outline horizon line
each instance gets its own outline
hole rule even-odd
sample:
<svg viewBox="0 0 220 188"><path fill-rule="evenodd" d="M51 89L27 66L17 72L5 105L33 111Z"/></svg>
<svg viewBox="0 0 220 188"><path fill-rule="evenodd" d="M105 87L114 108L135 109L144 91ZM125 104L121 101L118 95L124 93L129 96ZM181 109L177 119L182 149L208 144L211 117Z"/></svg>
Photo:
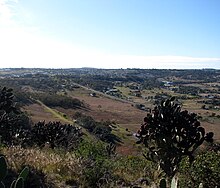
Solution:
<svg viewBox="0 0 220 188"><path fill-rule="evenodd" d="M47 69L58 70L63 69L61 70L68 69L96 69L103 70L101 69L106 70L114 70L133 69L150 70L220 70L220 68L141 68L135 67L119 68L106 68L90 67L64 67L66 68L58 67L60 68L56 67L57 68L49 67L3 67L1 68L0 66L0 70L3 69Z"/></svg>

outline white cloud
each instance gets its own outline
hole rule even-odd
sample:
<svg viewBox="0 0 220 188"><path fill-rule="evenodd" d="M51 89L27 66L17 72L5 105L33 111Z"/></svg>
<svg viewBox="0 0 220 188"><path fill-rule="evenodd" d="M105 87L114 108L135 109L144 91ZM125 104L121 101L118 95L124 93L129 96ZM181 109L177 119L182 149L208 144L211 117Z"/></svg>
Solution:
<svg viewBox="0 0 220 188"><path fill-rule="evenodd" d="M14 12L15 5L19 2L16 0L0 0L0 26L10 26L14 24L13 17L15 14L15 10Z"/></svg>
<svg viewBox="0 0 220 188"><path fill-rule="evenodd" d="M145 56L123 55L117 55L104 53L96 50L87 49L76 46L47 38L42 37L35 32L36 30L31 27L24 27L17 23L14 18L16 16L15 5L19 2L16 0L0 0L0 63L0 67L28 67L59 68L85 67L108 68L210 68L208 67L219 68L220 58L202 58L196 57L174 56Z"/></svg>

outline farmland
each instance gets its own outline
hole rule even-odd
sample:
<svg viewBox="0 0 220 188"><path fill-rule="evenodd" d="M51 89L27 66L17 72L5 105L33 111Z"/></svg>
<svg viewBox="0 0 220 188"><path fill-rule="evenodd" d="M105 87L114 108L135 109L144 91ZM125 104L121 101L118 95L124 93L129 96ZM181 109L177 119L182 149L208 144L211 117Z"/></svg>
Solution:
<svg viewBox="0 0 220 188"><path fill-rule="evenodd" d="M214 143L220 143L220 84L219 79L220 75L220 71L216 70L160 70L124 69L120 70L92 69L85 68L85 69L8 69L0 70L0 86L12 88L14 92L16 105L30 118L31 126L43 121L47 123L55 121L65 124L72 124L82 128L83 133L88 136L82 136L86 141L99 140L105 142L110 140L115 142L117 155L122 157L133 156L141 157L143 149L140 145L136 144L137 139L134 136L147 114L151 114L154 107L174 95L182 109L197 114L198 119L207 132L214 132ZM82 126L86 118L94 127ZM104 130L104 136L99 132Z"/></svg>
<svg viewBox="0 0 220 188"><path fill-rule="evenodd" d="M158 101L165 99L171 96L175 96L182 104L184 109L194 112L200 116L202 124L208 129L215 130L215 139L220 141L219 133L219 129L218 125L220 121L220 104L215 105L215 101L219 100L220 96L218 78L220 77L220 71L216 70L157 70L127 69L117 70L95 69L83 69L5 69L0 71L1 80L0 85L8 85L22 93L30 95L34 93L49 93L51 92L77 99L85 104L85 108L63 108L58 106L52 107L53 111L38 102L33 102L22 107L30 116L33 122L42 121L60 120L61 122L73 120L74 113L79 112L91 116L98 121L102 121L109 120L114 122L124 128L136 131L149 110L153 108Z"/></svg>

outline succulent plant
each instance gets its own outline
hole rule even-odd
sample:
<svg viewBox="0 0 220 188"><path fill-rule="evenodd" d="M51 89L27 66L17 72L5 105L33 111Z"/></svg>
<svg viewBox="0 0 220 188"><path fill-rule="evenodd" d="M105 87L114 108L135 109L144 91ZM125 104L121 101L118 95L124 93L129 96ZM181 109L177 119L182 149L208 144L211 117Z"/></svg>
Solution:
<svg viewBox="0 0 220 188"><path fill-rule="evenodd" d="M5 159L4 156L0 156L0 168L1 166L0 171L0 187L4 187L4 185L2 181L3 181L7 174L7 164Z"/></svg>
<svg viewBox="0 0 220 188"><path fill-rule="evenodd" d="M168 187L173 188L177 188L178 184L178 179L175 175L171 180L171 185L170 182L167 182L165 178L162 178L160 181L159 188L167 188ZM168 185L170 184L170 186Z"/></svg>
<svg viewBox="0 0 220 188"><path fill-rule="evenodd" d="M25 167L19 175L18 178L11 183L10 188L23 188L24 186L24 182L26 179L29 173L29 168L27 167ZM0 188L4 188L5 186L3 182L3 181L5 178L7 174L7 165L6 160L4 156L0 156L0 167L1 165L0 174Z"/></svg>
<svg viewBox="0 0 220 188"><path fill-rule="evenodd" d="M14 96L12 92L12 89L8 89L5 87L0 90L0 130L1 142L7 145L13 145L19 142L18 137L19 133L30 128L29 122L29 118L17 108L16 108L13 100Z"/></svg>
<svg viewBox="0 0 220 188"><path fill-rule="evenodd" d="M190 113L185 110L181 111L181 105L173 97L161 102L161 104L155 107L152 113L147 116L147 126L141 126L140 133L141 137L139 142L143 143L149 149L148 153L144 155L147 159L152 160L159 163L160 167L163 169L167 176L173 177L177 171L179 162L180 162L183 156L188 156L192 162L193 158L194 151L205 141L212 142L214 133L210 132L205 135L205 130L200 124L195 113Z"/></svg>
<svg viewBox="0 0 220 188"><path fill-rule="evenodd" d="M39 122L32 128L31 133L31 139L33 142L33 144L35 144L40 147L44 147L47 143L52 149L56 147L64 148L70 150L74 148L78 143L79 142L82 135L81 129L75 126L68 124L62 124L59 122L51 122L47 123L43 122Z"/></svg>
<svg viewBox="0 0 220 188"><path fill-rule="evenodd" d="M13 104L14 104L13 101L14 96L12 92L13 91L12 89L8 89L5 87L4 86L0 92L0 109L2 113L9 113L14 110L15 110L15 108Z"/></svg>

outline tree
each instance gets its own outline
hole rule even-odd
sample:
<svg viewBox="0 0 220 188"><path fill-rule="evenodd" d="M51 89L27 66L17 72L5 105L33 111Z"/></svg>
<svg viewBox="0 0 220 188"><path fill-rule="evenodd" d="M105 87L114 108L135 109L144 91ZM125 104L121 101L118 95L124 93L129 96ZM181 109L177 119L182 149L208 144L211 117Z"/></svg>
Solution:
<svg viewBox="0 0 220 188"><path fill-rule="evenodd" d="M151 114L146 117L148 122L147 126L141 126L140 132L141 138L139 142L144 144L148 148L148 152L145 156L146 158L154 161L159 163L160 168L165 172L169 180L175 175L178 169L178 165L183 157L184 156L188 156L191 161L194 159L193 154L195 151L205 140L211 142L213 141L213 133L211 132L205 134L205 129L199 125L201 124L197 119L197 115L194 113L189 113L187 110L181 111L181 104L180 106L173 96L172 98L162 101L160 105L156 106Z"/></svg>
<svg viewBox="0 0 220 188"><path fill-rule="evenodd" d="M13 135L14 137L17 127L15 129L14 123L16 122L17 118L16 108L14 106L13 100L14 96L12 92L12 89L8 89L5 87L3 87L0 91L0 134L1 140L3 143L6 142L11 144Z"/></svg>
<svg viewBox="0 0 220 188"><path fill-rule="evenodd" d="M26 130L30 129L29 118L16 107L14 103L14 96L12 92L13 91L12 89L8 89L4 86L0 91L0 135L1 141L5 144L10 144L8 145L15 144L19 139L23 140L24 133L23 130L26 129Z"/></svg>

